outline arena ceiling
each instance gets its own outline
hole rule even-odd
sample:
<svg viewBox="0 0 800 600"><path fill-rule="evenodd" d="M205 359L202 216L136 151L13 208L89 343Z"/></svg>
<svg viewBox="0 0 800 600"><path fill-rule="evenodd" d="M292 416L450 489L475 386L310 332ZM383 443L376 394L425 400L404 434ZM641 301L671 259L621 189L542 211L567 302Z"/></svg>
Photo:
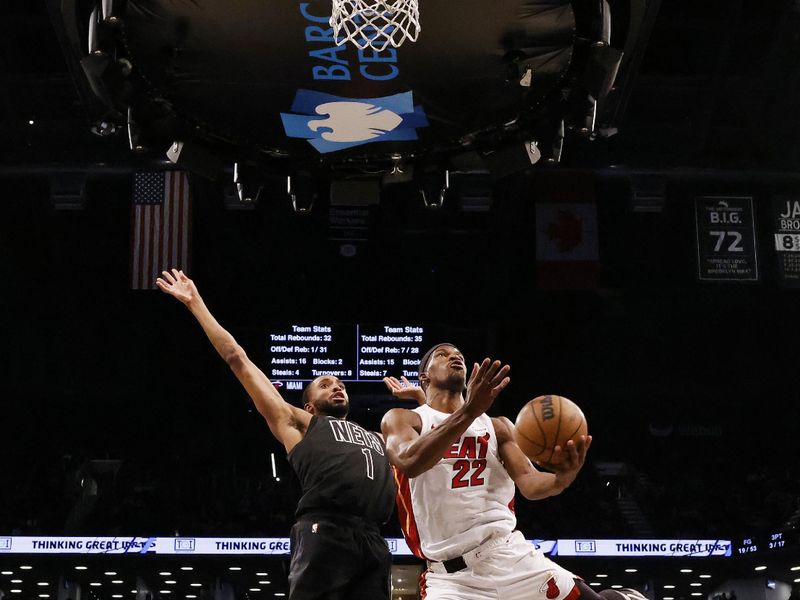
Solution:
<svg viewBox="0 0 800 600"><path fill-rule="evenodd" d="M792 171L800 167L800 114L795 108L800 100L800 41L795 34L800 22L800 1L782 0L767 3L750 0L711 0L700 3L690 0L652 1L633 6L637 16L635 30L625 46L626 56L615 85L598 117L599 138L594 143L576 144L565 149L564 162L573 165L603 167L614 165L657 170L675 167ZM0 26L3 42L0 57L0 136L4 142L0 151L0 167L5 171L70 164L103 164L130 167L163 155L163 148L144 157L131 154L124 131L103 138L89 131L97 121L98 109L84 76L64 52L68 43L54 7L66 3L23 0L10 0L0 5ZM291 140L295 148L306 146L307 140Z"/></svg>

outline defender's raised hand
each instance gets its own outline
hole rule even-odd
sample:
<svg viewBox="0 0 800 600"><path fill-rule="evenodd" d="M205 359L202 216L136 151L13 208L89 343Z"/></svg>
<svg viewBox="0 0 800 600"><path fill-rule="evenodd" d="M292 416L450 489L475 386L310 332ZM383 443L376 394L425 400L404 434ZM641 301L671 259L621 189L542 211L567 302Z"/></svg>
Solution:
<svg viewBox="0 0 800 600"><path fill-rule="evenodd" d="M157 278L156 284L161 291L174 297L183 303L187 304L194 299L198 298L199 294L193 281L189 278L181 270L173 269L171 273L167 271L162 272L163 277Z"/></svg>
<svg viewBox="0 0 800 600"><path fill-rule="evenodd" d="M477 416L487 411L497 396L509 383L510 379L507 375L510 370L510 365L504 365L499 361L492 362L490 358L485 358L480 365L475 363L467 386L466 403L465 407L469 410L470 414Z"/></svg>
<svg viewBox="0 0 800 600"><path fill-rule="evenodd" d="M412 385L406 377L402 376L401 381L394 377L384 377L383 381L394 397L403 400L412 400L416 402L420 405L425 404L426 398L425 393L421 387Z"/></svg>

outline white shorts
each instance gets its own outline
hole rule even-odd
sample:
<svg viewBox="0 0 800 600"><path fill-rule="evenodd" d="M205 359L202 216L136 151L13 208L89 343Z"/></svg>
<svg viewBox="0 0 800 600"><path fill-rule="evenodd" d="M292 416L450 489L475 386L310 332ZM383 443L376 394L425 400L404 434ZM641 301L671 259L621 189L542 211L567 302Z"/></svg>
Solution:
<svg viewBox="0 0 800 600"><path fill-rule="evenodd" d="M426 571L421 579L422 598L429 600L575 600L580 596L575 583L576 576L547 558L531 544L527 542L521 532L514 532L485 552L481 552L481 558L463 570L453 573Z"/></svg>

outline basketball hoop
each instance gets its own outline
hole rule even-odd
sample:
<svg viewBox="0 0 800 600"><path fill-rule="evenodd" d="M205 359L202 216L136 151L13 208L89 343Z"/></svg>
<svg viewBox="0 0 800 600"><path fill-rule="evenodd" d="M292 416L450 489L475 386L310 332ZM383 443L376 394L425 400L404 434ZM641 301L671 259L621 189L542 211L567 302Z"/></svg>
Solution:
<svg viewBox="0 0 800 600"><path fill-rule="evenodd" d="M418 0L333 0L333 8L330 21L337 44L341 45L349 41L361 49L370 47L379 53L389 46L397 48L407 39L415 42L420 31L419 20L419 7Z"/></svg>

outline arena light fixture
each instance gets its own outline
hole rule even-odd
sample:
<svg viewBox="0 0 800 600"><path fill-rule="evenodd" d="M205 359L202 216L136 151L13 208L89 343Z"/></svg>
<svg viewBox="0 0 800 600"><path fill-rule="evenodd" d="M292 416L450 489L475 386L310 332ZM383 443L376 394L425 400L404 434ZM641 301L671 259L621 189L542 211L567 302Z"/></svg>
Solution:
<svg viewBox="0 0 800 600"><path fill-rule="evenodd" d="M273 595L276 597L283 597L287 594L281 592L277 592Z"/></svg>
<svg viewBox="0 0 800 600"><path fill-rule="evenodd" d="M85 566L74 566L75 570L84 571L82 570L87 570L87 567Z"/></svg>
<svg viewBox="0 0 800 600"><path fill-rule="evenodd" d="M661 599L663 600L674 600L674 597L666 596Z"/></svg>
<svg viewBox="0 0 800 600"><path fill-rule="evenodd" d="M13 593L20 593L23 591L20 589L11 589L10 592Z"/></svg>
<svg viewBox="0 0 800 600"><path fill-rule="evenodd" d="M680 569L680 572L683 573L691 573L693 572L692 569L684 568L686 569Z"/></svg>
<svg viewBox="0 0 800 600"><path fill-rule="evenodd" d="M168 585L173 585L177 583L177 581L175 580L165 580L164 583Z"/></svg>
<svg viewBox="0 0 800 600"><path fill-rule="evenodd" d="M189 566L186 566L179 568L183 571L192 571L194 570L193 567Z"/></svg>
<svg viewBox="0 0 800 600"><path fill-rule="evenodd" d="M270 575L266 572L258 572L255 574L259 577L267 577ZM800 567L797 568L800 569Z"/></svg>
<svg viewBox="0 0 800 600"><path fill-rule="evenodd" d="M102 0L101 7L101 11L102 19L107 23L113 26L118 25L121 21L121 2L113 0Z"/></svg>
<svg viewBox="0 0 800 600"><path fill-rule="evenodd" d="M634 573L638 572L638 570L634 568L629 568L624 570L626 571L624 572L629 573Z"/></svg>
<svg viewBox="0 0 800 600"><path fill-rule="evenodd" d="M710 579L712 576L709 574L701 574L700 573L699 578L704 579Z"/></svg>
<svg viewBox="0 0 800 600"><path fill-rule="evenodd" d="M112 598L118 598L116 599L123 598L123 595L121 594L114 594L113 593Z"/></svg>
<svg viewBox="0 0 800 600"><path fill-rule="evenodd" d="M170 590L159 590L159 592L157 593L167 595L172 593L172 591Z"/></svg>
<svg viewBox="0 0 800 600"><path fill-rule="evenodd" d="M759 565L754 568L755 571L763 571L767 569L767 566L763 565Z"/></svg>
<svg viewBox="0 0 800 600"><path fill-rule="evenodd" d="M272 582L268 580L261 580L257 582L261 585L268 585Z"/></svg>
<svg viewBox="0 0 800 600"><path fill-rule="evenodd" d="M249 591L252 592L259 592L262 590L259 588L249 588Z"/></svg>
<svg viewBox="0 0 800 600"><path fill-rule="evenodd" d="M117 572L111 571L108 571L104 572L104 575L109 576L113 576L117 575Z"/></svg>
<svg viewBox="0 0 800 600"><path fill-rule="evenodd" d="M49 586L49 583L47 582L37 582L37 586L38 586L42 587Z"/></svg>
<svg viewBox="0 0 800 600"><path fill-rule="evenodd" d="M258 202L263 190L263 185L257 172L256 168L236 161L233 168L233 181L236 191L239 208L254 208ZM225 205L230 208L237 208L236 204L229 204Z"/></svg>
<svg viewBox="0 0 800 600"><path fill-rule="evenodd" d="M91 582L89 585L92 587L100 587L102 584L99 582Z"/></svg>
<svg viewBox="0 0 800 600"><path fill-rule="evenodd" d="M663 586L664 589L675 589L676 586L671 584L668 584Z"/></svg>
<svg viewBox="0 0 800 600"><path fill-rule="evenodd" d="M23 565L19 567L21 568L19 569L24 570L31 570L33 567L29 565Z"/></svg>
<svg viewBox="0 0 800 600"><path fill-rule="evenodd" d="M39 594L38 597L41 598L50 598L50 594Z"/></svg>
<svg viewBox="0 0 800 600"><path fill-rule="evenodd" d="M613 589L621 589L623 586L619 584L615 584L610 586Z"/></svg>
<svg viewBox="0 0 800 600"><path fill-rule="evenodd" d="M198 598L197 597L197 596L192 594L189 594L184 597L191 600Z"/></svg>
<svg viewBox="0 0 800 600"><path fill-rule="evenodd" d="M796 566L794 566L790 568L790 571L800 571L800 565Z"/></svg>
<svg viewBox="0 0 800 600"><path fill-rule="evenodd" d="M591 582L590 585L595 587L603 585L599 582Z"/></svg>
<svg viewBox="0 0 800 600"><path fill-rule="evenodd" d="M596 574L596 576L594 577L601 578L606 578L609 576L606 574Z"/></svg>
<svg viewBox="0 0 800 600"><path fill-rule="evenodd" d="M692 582L691 584L690 582L690 587L701 587L702 585L702 583L698 582Z"/></svg>
<svg viewBox="0 0 800 600"><path fill-rule="evenodd" d="M191 587L200 587L203 585L200 583L195 582L190 584Z"/></svg>
<svg viewBox="0 0 800 600"><path fill-rule="evenodd" d="M23 583L23 580L19 579L14 579L10 580L10 582L15 584L19 583Z"/></svg>
<svg viewBox="0 0 800 600"><path fill-rule="evenodd" d="M2 571L0 574L5 575L3 576L8 576L13 575L13 571Z"/></svg>
<svg viewBox="0 0 800 600"><path fill-rule="evenodd" d="M158 573L160 574L158 575L165 576L171 576L172 574L171 572L163 571Z"/></svg>
<svg viewBox="0 0 800 600"><path fill-rule="evenodd" d="M232 566L228 568L230 569L228 570L233 571L240 571L243 569L240 567L236 566Z"/></svg>
<svg viewBox="0 0 800 600"><path fill-rule="evenodd" d="M800 578L796 578L792 581L795 583L800 583Z"/></svg>
<svg viewBox="0 0 800 600"><path fill-rule="evenodd" d="M111 583L114 584L122 584L125 582L122 580L112 580Z"/></svg>
<svg viewBox="0 0 800 600"><path fill-rule="evenodd" d="M697 597L697 596L701 596L704 594L700 592L692 592L691 595Z"/></svg>

